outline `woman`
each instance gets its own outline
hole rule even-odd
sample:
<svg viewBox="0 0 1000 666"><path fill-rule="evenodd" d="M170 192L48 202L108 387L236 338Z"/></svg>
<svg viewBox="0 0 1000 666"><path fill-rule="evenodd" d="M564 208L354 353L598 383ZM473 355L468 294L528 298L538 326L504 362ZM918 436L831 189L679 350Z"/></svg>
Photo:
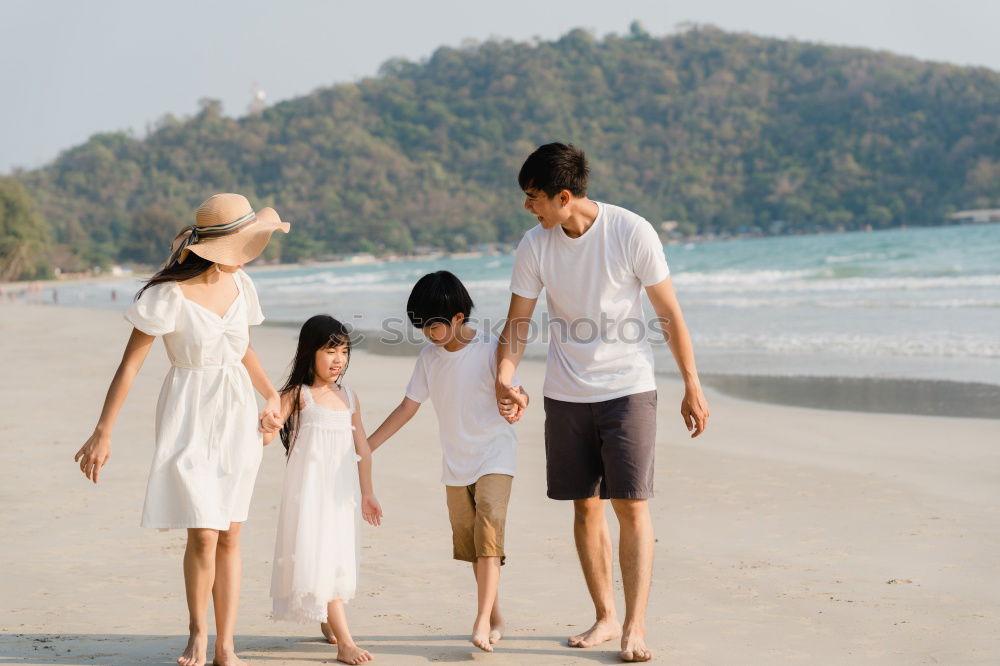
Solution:
<svg viewBox="0 0 1000 666"><path fill-rule="evenodd" d="M111 455L111 428L156 336L162 336L172 366L161 389L156 414L156 442L143 511L142 527L188 529L188 539L184 557L185 587L190 619L188 645L177 661L182 666L202 666L206 661L208 642L207 611L210 596L214 598L217 635L213 662L225 666L241 665L233 641L241 568L239 539L262 454L260 426L279 427L280 399L249 343L249 327L263 321L254 284L240 266L260 255L274 231L288 232L289 228L270 207L255 213L245 197L235 194L217 194L203 203L196 212L196 223L176 236L167 264L142 287L124 317L135 326L111 384L96 429L75 457L85 475L97 484L99 471ZM263 416L258 420L254 388L268 401Z"/></svg>

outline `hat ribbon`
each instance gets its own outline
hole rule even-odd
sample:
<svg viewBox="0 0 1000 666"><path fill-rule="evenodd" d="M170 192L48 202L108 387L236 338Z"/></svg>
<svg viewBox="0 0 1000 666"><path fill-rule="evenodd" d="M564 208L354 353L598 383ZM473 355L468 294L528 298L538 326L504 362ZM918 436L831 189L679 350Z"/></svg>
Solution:
<svg viewBox="0 0 1000 666"><path fill-rule="evenodd" d="M251 212L229 223L221 225L190 225L181 230L175 237L173 242L181 241L172 252L168 260L167 265L177 262L182 263L181 255L189 246L208 239L221 237L233 234L256 221L256 212Z"/></svg>

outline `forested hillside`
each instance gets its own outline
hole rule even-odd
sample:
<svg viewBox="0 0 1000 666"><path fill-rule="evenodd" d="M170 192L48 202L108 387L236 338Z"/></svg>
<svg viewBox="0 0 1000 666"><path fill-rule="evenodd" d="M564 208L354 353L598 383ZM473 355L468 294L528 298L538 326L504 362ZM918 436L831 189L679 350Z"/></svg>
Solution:
<svg viewBox="0 0 1000 666"><path fill-rule="evenodd" d="M578 29L553 42L496 41L460 49L440 48L426 62L388 61L377 77L329 87L237 120L224 115L218 103L206 100L193 118L165 117L145 139L119 133L97 135L41 169L18 174L49 230L34 240L50 237L57 263L88 265L126 260L161 262L174 229L191 221L193 207L217 190L243 192L257 205L274 205L294 229L270 254L288 260L359 251L407 251L418 245L458 250L486 242L512 243L535 221L523 211L515 174L522 160L539 144L557 139L583 146L592 161L591 195L635 210L652 221L677 220L682 231L805 230L935 224L956 208L1000 206L1000 73L985 69L927 63L882 52L764 38L701 27L665 37L650 36L636 25L629 35L598 38Z"/></svg>

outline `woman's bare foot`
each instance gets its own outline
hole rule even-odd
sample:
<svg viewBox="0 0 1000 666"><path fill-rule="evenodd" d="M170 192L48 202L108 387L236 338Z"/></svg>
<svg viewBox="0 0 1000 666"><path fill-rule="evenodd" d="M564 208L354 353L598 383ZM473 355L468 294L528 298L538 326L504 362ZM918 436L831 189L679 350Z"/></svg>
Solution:
<svg viewBox="0 0 1000 666"><path fill-rule="evenodd" d="M337 645L337 640L329 623L323 622L321 625L321 630L326 640L332 645Z"/></svg>
<svg viewBox="0 0 1000 666"><path fill-rule="evenodd" d="M490 640L491 628L489 617L482 618L477 618L473 628L471 640L473 645L486 652L493 652L492 641Z"/></svg>
<svg viewBox="0 0 1000 666"><path fill-rule="evenodd" d="M368 651L361 648L354 644L347 645L343 644L338 646L337 660L347 664L354 665L372 661L373 657Z"/></svg>
<svg viewBox="0 0 1000 666"><path fill-rule="evenodd" d="M490 622L489 640L490 644L495 644L503 637L505 629L505 624L502 616L494 607L494 612L491 613Z"/></svg>
<svg viewBox="0 0 1000 666"><path fill-rule="evenodd" d="M568 639L568 644L570 647L587 648L595 646L621 636L621 627L616 620L613 619L597 620L592 627L583 633L573 636Z"/></svg>
<svg viewBox="0 0 1000 666"><path fill-rule="evenodd" d="M208 639L207 634L191 632L187 645L183 653L177 660L178 666L204 666L207 659L207 655Z"/></svg>
<svg viewBox="0 0 1000 666"><path fill-rule="evenodd" d="M620 659L624 662L643 662L652 660L652 654L645 644L644 632L640 630L627 629L622 638L621 645L621 650L619 654Z"/></svg>
<svg viewBox="0 0 1000 666"><path fill-rule="evenodd" d="M240 659L232 648L221 648L217 646L215 657L213 661L213 666L249 666L249 662Z"/></svg>

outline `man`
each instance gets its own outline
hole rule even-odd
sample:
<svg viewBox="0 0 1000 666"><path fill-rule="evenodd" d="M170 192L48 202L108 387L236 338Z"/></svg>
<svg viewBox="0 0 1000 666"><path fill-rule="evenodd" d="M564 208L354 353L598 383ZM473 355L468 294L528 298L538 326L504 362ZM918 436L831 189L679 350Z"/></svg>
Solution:
<svg viewBox="0 0 1000 666"><path fill-rule="evenodd" d="M622 661L647 661L653 657L645 643L645 614L651 581L654 537L647 501L653 494L656 395L651 346L646 338L640 291L645 289L686 386L680 413L693 438L704 432L709 412L697 375L691 341L672 287L663 248L654 229L646 220L628 210L587 199L588 167L584 153L571 145L552 143L539 147L523 164L517 180L526 196L524 207L538 218L540 224L527 231L518 247L512 275L509 312L498 349L496 391L499 410L509 420L517 418L527 402L512 386L514 372L522 356L532 314L541 290L545 289L551 324L544 394L548 497L574 501L574 535L584 577L595 606L596 621L590 629L569 639L570 647L591 647L621 636ZM624 628L618 621L612 586L612 551L603 500L610 500L620 524L620 558L626 605Z"/></svg>

